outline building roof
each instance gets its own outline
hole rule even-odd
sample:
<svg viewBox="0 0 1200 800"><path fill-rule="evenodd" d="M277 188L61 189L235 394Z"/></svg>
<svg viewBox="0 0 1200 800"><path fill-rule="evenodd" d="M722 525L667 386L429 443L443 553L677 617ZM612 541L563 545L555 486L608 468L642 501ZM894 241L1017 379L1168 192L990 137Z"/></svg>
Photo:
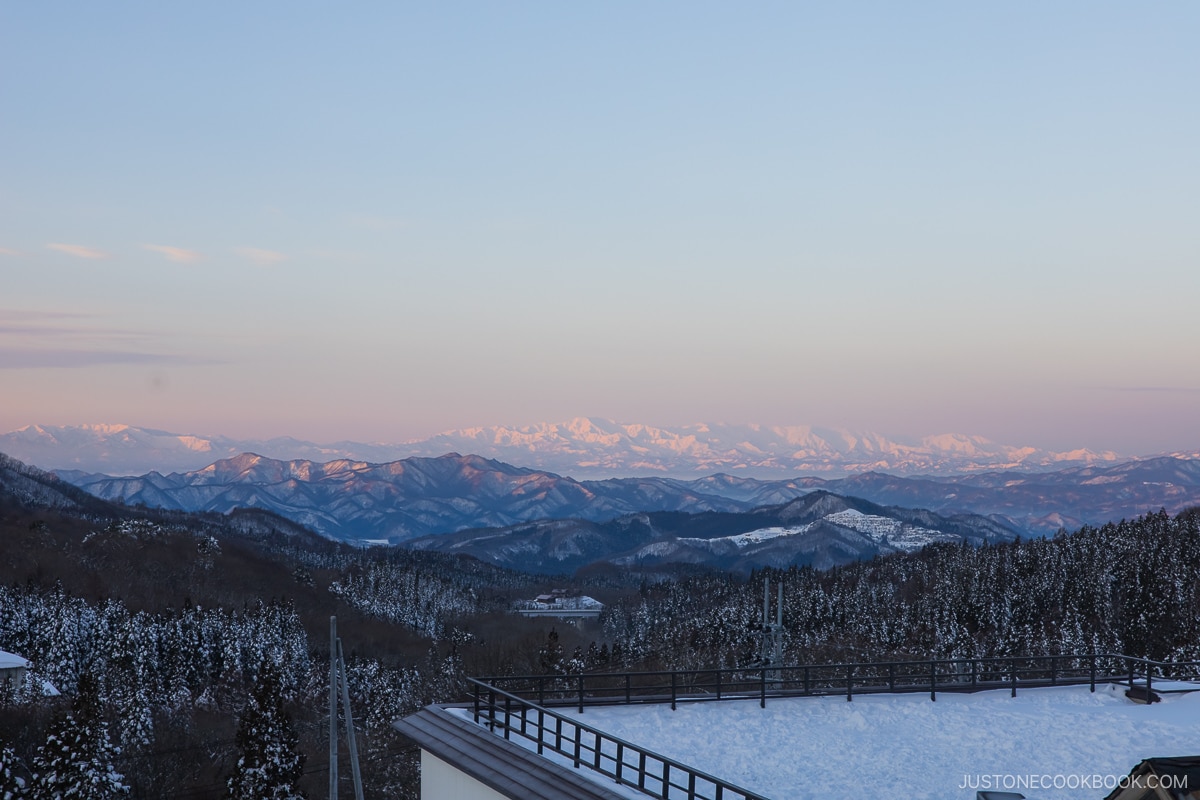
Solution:
<svg viewBox="0 0 1200 800"><path fill-rule="evenodd" d="M428 752L502 794L515 800L623 800L624 796L582 777L573 770L560 766L469 721L455 716L442 707L434 705L395 723L395 728Z"/></svg>
<svg viewBox="0 0 1200 800"><path fill-rule="evenodd" d="M0 650L0 669L27 668L30 662L19 655Z"/></svg>
<svg viewBox="0 0 1200 800"><path fill-rule="evenodd" d="M1171 797L1193 797L1192 792L1200 792L1200 756L1187 756L1183 757L1157 757L1146 759L1140 762L1130 771L1129 777L1152 775L1163 777L1168 776L1185 779L1184 784L1187 788L1175 793L1167 792ZM1134 789L1117 787L1104 800L1117 800L1123 796L1138 797L1144 796L1144 789L1140 786Z"/></svg>

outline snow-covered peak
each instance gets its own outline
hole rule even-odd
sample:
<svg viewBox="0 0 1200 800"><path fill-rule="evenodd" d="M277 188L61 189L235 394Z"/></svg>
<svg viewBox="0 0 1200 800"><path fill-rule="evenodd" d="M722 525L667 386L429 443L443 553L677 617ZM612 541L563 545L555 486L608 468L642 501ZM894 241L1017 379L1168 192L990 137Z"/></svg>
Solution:
<svg viewBox="0 0 1200 800"><path fill-rule="evenodd" d="M855 509L845 509L829 513L817 520L806 524L790 526L773 526L733 535L706 540L681 539L690 544L710 544L724 541L742 549L780 538L802 536L824 523L855 531L878 545L897 550L911 552L935 541L952 540L956 538L933 530L905 523L894 518L864 513Z"/></svg>
<svg viewBox="0 0 1200 800"><path fill-rule="evenodd" d="M561 423L467 428L447 431L424 439L395 444L347 442L324 445L285 437L266 440L237 440L225 437L174 433L120 424L65 426L29 426L0 437L0 451L47 469L73 469L119 475L196 470L216 460L249 451L280 460L306 459L322 462L340 458L379 464L413 456L436 457L453 451L576 477L609 477L650 474L690 477L721 472L766 478L813 474L835 476L876 470L897 474L945 474L1017 468L1032 471L1110 463L1119 459L1115 453L1078 449L1062 452L999 444L980 436L944 433L913 440L891 438L875 432L810 426L704 423L671 427L619 422L593 417L578 417Z"/></svg>

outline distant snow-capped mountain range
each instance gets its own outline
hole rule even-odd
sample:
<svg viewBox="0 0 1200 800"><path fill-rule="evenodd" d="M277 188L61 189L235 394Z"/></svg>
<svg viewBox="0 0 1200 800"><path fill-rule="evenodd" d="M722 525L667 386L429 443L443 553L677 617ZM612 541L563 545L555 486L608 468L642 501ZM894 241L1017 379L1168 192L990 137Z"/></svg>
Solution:
<svg viewBox="0 0 1200 800"><path fill-rule="evenodd" d="M421 440L392 444L349 442L319 444L288 437L245 441L228 437L188 435L126 425L28 426L0 436L0 451L46 469L70 469L114 475L197 470L218 460L252 452L276 459L325 461L344 459L381 463L412 457L433 457L453 452L468 453L579 478L598 478L646 475L689 477L721 472L768 479L804 473L837 476L876 470L899 474L943 475L1005 469L1040 471L1121 461L1119 454L1080 449L1063 452L998 444L978 436L944 433L908 442L874 433L808 426L700 424L668 428L582 417L563 423L545 423L522 427L479 427L449 431Z"/></svg>
<svg viewBox="0 0 1200 800"><path fill-rule="evenodd" d="M467 529L507 527L535 521L572 519L600 523L641 512L740 513L782 504L821 491L895 508L922 509L942 515L981 515L1011 531L1035 535L1136 516L1162 508L1174 513L1200 505L1200 460L1164 457L1097 466L1038 472L995 471L948 477L896 476L871 471L844 478L803 477L769 480L720 474L689 480L655 476L582 480L469 455L415 457L382 464L341 459L323 463L304 460L280 461L248 453L189 472L122 477L58 469L57 476L102 499L163 509L225 513L244 508L263 508L333 538L399 542L426 535L442 535ZM791 519L776 519L725 533L731 534L796 523ZM904 536L888 545L899 549Z"/></svg>

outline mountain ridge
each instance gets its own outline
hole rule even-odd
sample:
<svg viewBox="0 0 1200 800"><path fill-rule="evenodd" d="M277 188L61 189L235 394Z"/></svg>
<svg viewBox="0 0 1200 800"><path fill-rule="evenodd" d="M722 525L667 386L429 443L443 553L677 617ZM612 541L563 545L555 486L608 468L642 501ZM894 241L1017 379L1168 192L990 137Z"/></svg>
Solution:
<svg viewBox="0 0 1200 800"><path fill-rule="evenodd" d="M176 433L121 424L66 426L30 425L0 436L0 451L45 469L70 469L121 475L194 470L221 459L252 451L279 460L309 460L321 462L343 459L381 463L412 457L434 457L448 453L474 453L483 457L583 479L597 479L644 474L691 478L723 471L776 479L806 472L834 477L877 469L903 475L955 473L1017 468L1038 471L1118 462L1123 457L1111 451L1094 452L1085 448L1059 452L1032 447L998 444L980 436L946 433L905 440L871 432L806 425L774 426L707 423L670 427L620 423L598 418L580 417L561 423L466 428L447 431L422 439L390 444L343 441L323 445L290 437L250 440Z"/></svg>
<svg viewBox="0 0 1200 800"><path fill-rule="evenodd" d="M504 527L537 520L572 518L601 522L629 514L660 511L739 512L785 503L820 490L888 506L923 510L941 515L978 514L1026 535L1049 535L1061 529L1134 517L1163 508L1173 514L1200 503L1200 461L1165 457L1105 466L1075 467L1048 473L990 472L955 476L896 476L876 471L835 479L811 476L776 481L721 474L690 480L661 477L621 478L585 481L471 455L446 454L435 458L417 457L379 464L341 459L323 463L300 460L286 462L245 453L192 472L119 477L60 470L55 474L103 499L177 510L226 513L239 508L264 508L332 538L399 542L428 534L444 534L471 528Z"/></svg>
<svg viewBox="0 0 1200 800"><path fill-rule="evenodd" d="M499 529L479 529L418 538L405 543L407 548L470 556L497 566L553 573L622 568L709 567L743 574L764 567L812 566L819 569L897 552L912 552L931 543L968 543L974 545L1013 540L1018 534L1012 529L976 514L945 517L925 511L881 506L865 500L819 490L784 504L738 513L649 512L627 515L602 523L580 520L536 521Z"/></svg>

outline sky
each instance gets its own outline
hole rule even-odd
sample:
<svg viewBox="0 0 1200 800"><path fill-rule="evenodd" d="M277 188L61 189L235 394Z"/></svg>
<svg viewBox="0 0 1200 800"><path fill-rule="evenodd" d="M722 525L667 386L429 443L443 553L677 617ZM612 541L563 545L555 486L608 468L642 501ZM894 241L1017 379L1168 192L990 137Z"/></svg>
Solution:
<svg viewBox="0 0 1200 800"><path fill-rule="evenodd" d="M1140 453L1200 448L1200 101L1200 3L1178 2L652 3L0 3L0 427L123 423L193 434L396 442L458 427L559 421L583 415L659 425L713 422L841 426L899 437L959 431L1013 444Z"/></svg>

